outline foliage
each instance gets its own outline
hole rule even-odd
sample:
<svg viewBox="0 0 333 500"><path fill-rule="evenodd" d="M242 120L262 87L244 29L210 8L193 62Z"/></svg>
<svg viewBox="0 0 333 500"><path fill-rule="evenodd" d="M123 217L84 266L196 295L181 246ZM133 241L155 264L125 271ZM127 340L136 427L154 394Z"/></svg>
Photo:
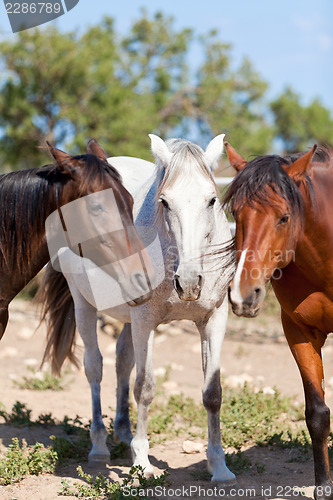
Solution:
<svg viewBox="0 0 333 500"><path fill-rule="evenodd" d="M249 59L245 59L235 69L232 58L232 46L224 42L217 30L199 37L191 28L177 29L173 18L158 12L151 17L143 9L140 18L135 21L123 37L115 30L113 18L108 17L83 32L63 32L54 27L32 29L20 32L8 41L0 41L0 63L2 70L0 86L0 160L2 170L41 166L46 160L45 152L41 148L46 140L73 153L83 152L88 138L95 137L110 155L128 155L150 159L148 133L154 132L166 137L177 135L191 138L205 146L213 134L226 132L229 141L245 156L265 153L271 150L274 138L279 138L285 151L302 149L315 141L332 143L332 118L329 111L316 99L308 106L303 106L298 95L288 89L270 105L267 101L267 84L258 73ZM193 42L200 53L199 63L189 64Z"/></svg>
<svg viewBox="0 0 333 500"><path fill-rule="evenodd" d="M91 445L89 431L82 429L81 428L77 435L71 438L67 438L63 436L58 437L53 435L50 437L53 442L53 448L57 455L59 464L65 463L70 459L80 462L87 461L89 452Z"/></svg>
<svg viewBox="0 0 333 500"><path fill-rule="evenodd" d="M308 106L303 106L299 95L294 92L289 86L283 94L270 104L274 117L277 138L283 141L284 148L286 152L295 152L305 150L315 143L324 144L333 144L333 119L328 111L321 103L318 99L313 100Z"/></svg>
<svg viewBox="0 0 333 500"><path fill-rule="evenodd" d="M23 426L32 425L31 416L31 410L27 408L25 403L21 403L18 401L13 405L11 413L7 413L3 406L0 410L0 416L4 418L6 424L17 426Z"/></svg>
<svg viewBox="0 0 333 500"><path fill-rule="evenodd" d="M138 497L144 498L144 490L158 486L164 486L167 481L167 471L158 477L153 477L147 480L144 476L144 469L140 466L133 466L129 472L129 476L125 478L122 485L116 482L112 482L102 474L98 474L95 479L89 474L85 473L80 465L77 469L79 476L89 484L86 485L76 482L72 485L68 480L62 480L62 488L59 494L66 496L76 496L82 498L101 498L109 500L121 500L127 498L132 500ZM135 494L131 494L131 489L135 490Z"/></svg>
<svg viewBox="0 0 333 500"><path fill-rule="evenodd" d="M63 387L62 383L63 381L63 377L56 377L49 372L37 372L34 368L30 367L28 369L32 372L32 376L23 376L21 381L17 380L13 381L15 385L22 389L33 390L37 390L41 391L45 390L62 391Z"/></svg>
<svg viewBox="0 0 333 500"><path fill-rule="evenodd" d="M224 397L221 414L222 432L222 441L223 445L229 447L231 446L239 450L246 444L250 442L262 445L269 442L275 435L281 431L285 434L286 426L288 430L290 419L296 420L303 420L304 416L303 412L300 408L293 406L291 398L283 397L276 390L274 395L266 394L261 391L256 392L246 384L238 391L232 390L228 388L224 390Z"/></svg>
<svg viewBox="0 0 333 500"><path fill-rule="evenodd" d="M43 444L37 442L32 447L28 447L26 442L23 439L22 448L20 446L18 438L13 438L12 442L9 446L4 458L0 460L0 484L7 485L19 481L26 475L38 475L42 473L53 473L57 460L57 453L51 448L45 448Z"/></svg>

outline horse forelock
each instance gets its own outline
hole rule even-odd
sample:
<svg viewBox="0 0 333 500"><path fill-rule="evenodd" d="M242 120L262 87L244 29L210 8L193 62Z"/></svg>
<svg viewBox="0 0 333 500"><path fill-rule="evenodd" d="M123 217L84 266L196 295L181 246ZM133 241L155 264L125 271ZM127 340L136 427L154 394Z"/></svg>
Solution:
<svg viewBox="0 0 333 500"><path fill-rule="evenodd" d="M164 190L171 188L177 183L187 182L189 179L193 179L195 175L198 175L198 183L204 177L213 183L217 191L217 189L214 178L211 171L207 166L205 162L203 150L197 145L189 141L181 139L169 139L166 143L170 151L173 155L169 164L161 168L159 183L159 187L157 191L157 199Z"/></svg>
<svg viewBox="0 0 333 500"><path fill-rule="evenodd" d="M296 216L302 218L303 214L303 202L301 193L298 186L287 173L283 167L291 162L286 159L276 155L269 156L259 156L247 164L235 177L229 187L223 199L223 207L231 210L235 215L239 212L246 206L255 207L263 210L268 207L277 207L277 202L275 194L282 198L286 202L291 213Z"/></svg>
<svg viewBox="0 0 333 500"><path fill-rule="evenodd" d="M110 183L110 179L120 184L122 181L120 174L112 165L91 154L86 154L78 156L72 158L77 161L81 167L79 170L80 173L79 178L79 186L78 186L81 196L89 193L92 189L97 191L107 187Z"/></svg>

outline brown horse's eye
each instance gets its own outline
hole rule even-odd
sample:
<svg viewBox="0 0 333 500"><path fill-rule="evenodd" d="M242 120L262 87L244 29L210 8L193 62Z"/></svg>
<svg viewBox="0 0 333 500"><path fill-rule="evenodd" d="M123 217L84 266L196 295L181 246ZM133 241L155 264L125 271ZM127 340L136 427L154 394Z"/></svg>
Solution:
<svg viewBox="0 0 333 500"><path fill-rule="evenodd" d="M282 225L287 223L289 220L289 215L287 214L282 217L281 218L278 223L278 225Z"/></svg>

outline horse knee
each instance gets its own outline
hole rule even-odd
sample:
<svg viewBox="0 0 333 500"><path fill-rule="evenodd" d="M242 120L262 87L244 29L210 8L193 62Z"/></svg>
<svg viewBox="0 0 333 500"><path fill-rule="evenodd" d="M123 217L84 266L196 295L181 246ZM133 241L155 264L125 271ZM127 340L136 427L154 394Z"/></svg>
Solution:
<svg viewBox="0 0 333 500"><path fill-rule="evenodd" d="M330 410L323 401L310 408L306 408L305 415L308 428L311 436L322 436L326 438L328 437L330 426Z"/></svg>
<svg viewBox="0 0 333 500"><path fill-rule="evenodd" d="M213 378L208 386L204 389L203 394L203 403L206 410L215 413L220 411L221 404L222 398L222 391L219 376Z"/></svg>
<svg viewBox="0 0 333 500"><path fill-rule="evenodd" d="M154 398L156 385L154 378L151 376L138 375L135 383L134 390L134 394L136 402L148 406Z"/></svg>

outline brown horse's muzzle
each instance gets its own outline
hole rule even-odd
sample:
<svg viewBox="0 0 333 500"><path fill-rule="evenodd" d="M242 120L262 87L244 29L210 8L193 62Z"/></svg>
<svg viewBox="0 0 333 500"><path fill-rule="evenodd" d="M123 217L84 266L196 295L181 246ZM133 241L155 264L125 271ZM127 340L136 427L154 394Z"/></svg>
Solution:
<svg viewBox="0 0 333 500"><path fill-rule="evenodd" d="M235 290L233 281L229 287L229 299L233 312L238 316L240 316L252 318L258 315L261 306L265 296L265 287L256 285L257 286L252 287L250 291L248 291L244 299L239 290Z"/></svg>

